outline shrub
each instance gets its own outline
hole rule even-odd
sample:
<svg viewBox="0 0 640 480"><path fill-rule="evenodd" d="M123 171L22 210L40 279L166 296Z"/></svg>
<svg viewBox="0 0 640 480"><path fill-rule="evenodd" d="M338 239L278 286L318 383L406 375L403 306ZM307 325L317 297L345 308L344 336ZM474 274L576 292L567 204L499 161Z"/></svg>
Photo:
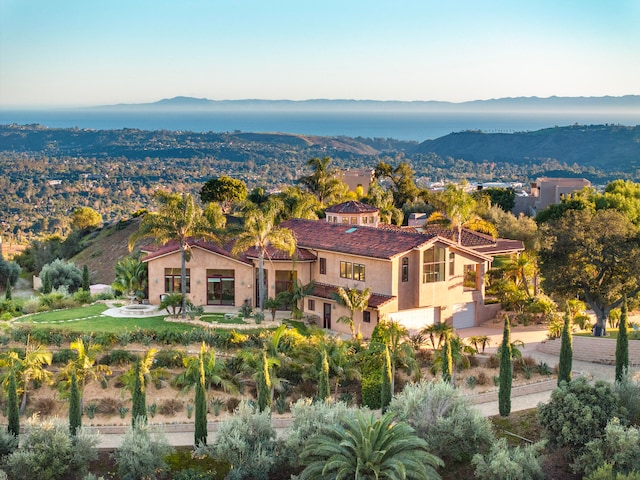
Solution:
<svg viewBox="0 0 640 480"><path fill-rule="evenodd" d="M500 357L496 354L495 354L488 357L485 365L487 368L496 369L500 366Z"/></svg>
<svg viewBox="0 0 640 480"><path fill-rule="evenodd" d="M48 416L55 412L57 406L57 402L52 398L39 398L34 402L33 407L34 412L35 412L42 416Z"/></svg>
<svg viewBox="0 0 640 480"><path fill-rule="evenodd" d="M590 475L584 478L587 480L613 480L611 479L620 480L640 480L640 472L632 472L627 475L615 472L614 472L612 464L607 462Z"/></svg>
<svg viewBox="0 0 640 480"><path fill-rule="evenodd" d="M29 427L26 432L21 438L21 448L15 451L7 457L6 462L10 475L14 478L36 478L40 480L71 479L80 478L87 473L89 462L97 458L96 446L99 440L96 435L79 428L75 437L70 436L67 425L57 420L50 420L39 422L37 418L31 418L28 423Z"/></svg>
<svg viewBox="0 0 640 480"><path fill-rule="evenodd" d="M184 351L176 350L161 350L157 352L154 361L154 368L180 368L184 367L184 360L188 358Z"/></svg>
<svg viewBox="0 0 640 480"><path fill-rule="evenodd" d="M101 414L109 415L113 415L118 412L120 407L124 404L122 401L114 398L106 397L98 400L97 407L97 412Z"/></svg>
<svg viewBox="0 0 640 480"><path fill-rule="evenodd" d="M313 403L310 399L302 399L291 405L291 412L293 416L293 422L289 430L289 434L285 442L285 449L284 453L287 460L292 467L298 467L302 465L300 461L300 450L306 443L311 438L319 434L326 433L331 426L340 425L344 425L346 418L353 416L358 409L350 407L345 403L341 402L336 403L321 401Z"/></svg>
<svg viewBox="0 0 640 480"><path fill-rule="evenodd" d="M490 422L475 409L469 407L466 401L453 386L446 382L422 382L405 386L404 391L394 397L387 412L392 413L398 421L405 421L429 444L429 451L443 459L445 463L469 461L474 454L483 452L493 444L494 438Z"/></svg>
<svg viewBox="0 0 640 480"><path fill-rule="evenodd" d="M135 354L126 350L115 349L105 355L99 360L98 364L109 365L125 365L133 362L138 358Z"/></svg>
<svg viewBox="0 0 640 480"><path fill-rule="evenodd" d="M608 422L616 415L617 409L616 398L610 385L602 381L596 381L592 387L585 378L581 377L568 384L563 382L560 387L552 391L551 400L546 404L540 404L538 408L538 418L551 447L568 448L570 456L574 457L582 454L588 442L602 437Z"/></svg>
<svg viewBox="0 0 640 480"><path fill-rule="evenodd" d="M73 297L74 301L82 305L91 304L92 300L91 294L89 290L85 290L81 288L73 294Z"/></svg>
<svg viewBox="0 0 640 480"><path fill-rule="evenodd" d="M509 448L505 439L503 437L493 444L491 448L484 456L480 454L474 455L472 462L475 467L475 478L482 480L492 480L498 478L502 480L542 480L545 478L541 467L541 461L540 454L544 446L544 442L541 442L523 447L519 447Z"/></svg>
<svg viewBox="0 0 640 480"><path fill-rule="evenodd" d="M0 428L0 459L10 454L17 449L18 445L18 437L9 432L6 428Z"/></svg>
<svg viewBox="0 0 640 480"><path fill-rule="evenodd" d="M172 416L184 409L184 404L181 400L175 399L167 399L162 402L159 411L160 414L168 416Z"/></svg>
<svg viewBox="0 0 640 480"><path fill-rule="evenodd" d="M232 468L227 477L231 480L239 480L249 478L257 480L268 480L270 471L275 468L278 455L275 431L272 426L270 415L267 411L260 412L253 406L246 402L241 402L233 416L220 423L213 445L199 445L196 449L196 453L229 463Z"/></svg>
<svg viewBox="0 0 640 480"><path fill-rule="evenodd" d="M234 397L231 397L227 400L226 405L227 410L229 413L233 413L237 409L241 402L238 398Z"/></svg>
<svg viewBox="0 0 640 480"><path fill-rule="evenodd" d="M162 432L151 432L144 421L136 419L133 426L128 429L119 448L114 452L114 458L117 465L119 477L124 480L137 480L142 479L153 480L162 476L168 469L164 458L173 451L172 447L168 444Z"/></svg>
<svg viewBox="0 0 640 480"><path fill-rule="evenodd" d="M619 419L615 418L606 425L604 437L586 443L584 454L578 457L572 467L574 472L589 475L593 473L606 462L611 464L616 472L625 474L635 471L640 472L640 429L633 427L625 428L620 424Z"/></svg>
<svg viewBox="0 0 640 480"><path fill-rule="evenodd" d="M50 263L45 265L44 265L40 273L41 278L47 277L53 289L57 289L62 286L66 287L70 293L75 293L82 285L82 271L73 263L57 259Z"/></svg>
<svg viewBox="0 0 640 480"><path fill-rule="evenodd" d="M68 349L62 349L57 352L54 352L52 356L52 364L67 364L72 360L76 360L78 356L78 352L76 350Z"/></svg>
<svg viewBox="0 0 640 480"><path fill-rule="evenodd" d="M96 403L91 403L86 405L85 404L84 409L85 413L89 419L93 419L98 409L98 404Z"/></svg>

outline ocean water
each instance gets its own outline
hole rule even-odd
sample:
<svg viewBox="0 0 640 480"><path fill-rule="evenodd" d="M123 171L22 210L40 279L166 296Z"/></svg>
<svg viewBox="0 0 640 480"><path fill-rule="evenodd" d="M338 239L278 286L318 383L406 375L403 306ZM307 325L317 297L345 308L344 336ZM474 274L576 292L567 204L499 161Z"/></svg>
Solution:
<svg viewBox="0 0 640 480"><path fill-rule="evenodd" d="M83 109L61 110L0 110L0 124L39 124L54 128L69 128L110 129L133 128L145 130L162 130L205 132L276 132L308 135L383 138L393 138L401 140L421 141L437 138L453 132L476 130L492 133L510 133L577 124L609 124L640 125L640 112L619 111L615 112L550 112L540 113L518 112L472 112L442 113L438 112L326 111L301 112L272 110L248 111L203 111L143 112Z"/></svg>

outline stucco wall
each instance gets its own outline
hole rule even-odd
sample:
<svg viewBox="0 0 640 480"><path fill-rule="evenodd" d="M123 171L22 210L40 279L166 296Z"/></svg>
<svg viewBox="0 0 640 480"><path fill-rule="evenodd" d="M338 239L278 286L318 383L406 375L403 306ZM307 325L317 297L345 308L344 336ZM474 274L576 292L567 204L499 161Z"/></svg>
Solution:
<svg viewBox="0 0 640 480"><path fill-rule="evenodd" d="M573 336L573 358L577 360L586 361L597 363L615 364L615 358L616 340L610 338ZM561 339L553 339L540 343L537 349L542 352L555 355L559 355L561 344ZM640 365L640 341L632 340L629 343L629 360L631 365Z"/></svg>
<svg viewBox="0 0 640 480"><path fill-rule="evenodd" d="M239 307L248 298L253 299L254 295L253 278L253 267L244 263L198 248L193 248L191 260L187 263L187 267L190 271L190 278L191 292L187 295L194 305L207 305L207 269L235 269L235 305ZM149 303L154 304L159 304L161 295L165 293L165 286L164 282L165 268L180 268L180 253L176 252L148 262L149 274Z"/></svg>

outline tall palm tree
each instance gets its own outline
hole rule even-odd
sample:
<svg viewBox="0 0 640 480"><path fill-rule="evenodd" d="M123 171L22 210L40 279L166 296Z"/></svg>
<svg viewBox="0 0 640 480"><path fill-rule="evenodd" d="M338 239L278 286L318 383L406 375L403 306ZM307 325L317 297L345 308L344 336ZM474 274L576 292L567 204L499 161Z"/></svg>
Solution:
<svg viewBox="0 0 640 480"><path fill-rule="evenodd" d="M52 373L44 369L45 365L51 365L52 359L52 353L43 346L39 344L31 342L29 337L27 341L24 358L21 358L16 352L12 351L5 353L0 361L0 365L16 372L16 377L18 381L18 390L22 392L22 396L20 408L20 415L23 415L26 407L28 389L31 381L46 383L50 383L52 378Z"/></svg>
<svg viewBox="0 0 640 480"><path fill-rule="evenodd" d="M529 255L525 251L516 257L506 262L503 267L506 275L515 282L516 286L520 287L526 294L527 298L532 298L532 293L529 286L529 280L527 279L534 277L536 269L535 259Z"/></svg>
<svg viewBox="0 0 640 480"><path fill-rule="evenodd" d="M245 251L252 247L256 249L258 254L259 284L259 310L264 311L265 290L264 281L264 261L269 246L288 253L293 256L296 246L296 241L294 233L288 229L277 227L276 222L278 210L268 203L263 209L252 205L246 209L244 228L239 235L232 249L234 255Z"/></svg>
<svg viewBox="0 0 640 480"><path fill-rule="evenodd" d="M392 414L385 414L378 420L373 416L358 412L353 416L346 417L343 426L337 425L329 426L326 432L311 438L303 450L301 458L306 467L298 478L302 480L318 480L341 479L368 480L372 479L405 480L409 479L422 480L440 479L435 469L444 465L440 459L428 451L426 441L418 437L413 429L404 422L395 423Z"/></svg>
<svg viewBox="0 0 640 480"><path fill-rule="evenodd" d="M159 205L158 211L146 214L143 219L137 232L129 237L129 250L133 249L137 241L144 238L152 238L156 244L164 244L170 241L178 241L181 258L181 291L183 304L182 313L183 318L187 317L186 276L186 263L191 259L190 239L201 239L215 242L219 241L217 231L225 226L225 218L219 205L215 203L209 203L205 211L197 204L193 195L189 194L173 194L163 191L158 191L154 197Z"/></svg>
<svg viewBox="0 0 640 480"><path fill-rule="evenodd" d="M322 205L315 195L310 192L304 191L300 187L288 186L278 196L282 203L282 209L279 215L279 220L284 221L292 218L311 219L318 219L317 211L322 210Z"/></svg>
<svg viewBox="0 0 640 480"><path fill-rule="evenodd" d="M427 218L426 223L436 223L448 225L457 232L456 239L458 244L462 244L462 228L468 228L488 233L495 237L497 234L497 229L493 224L481 218L477 213L478 204L476 200L468 193L464 189L453 184L449 184L441 194L438 201L435 202L437 210Z"/></svg>
<svg viewBox="0 0 640 480"><path fill-rule="evenodd" d="M357 290L355 287L347 290L339 286L333 296L337 303L345 307L349 310L349 316L342 316L337 319L338 322L349 325L353 338L358 340L361 336L360 331L360 320L356 323L354 320L355 311L362 312L367 308L369 299L371 295L371 289L367 287L362 291Z"/></svg>

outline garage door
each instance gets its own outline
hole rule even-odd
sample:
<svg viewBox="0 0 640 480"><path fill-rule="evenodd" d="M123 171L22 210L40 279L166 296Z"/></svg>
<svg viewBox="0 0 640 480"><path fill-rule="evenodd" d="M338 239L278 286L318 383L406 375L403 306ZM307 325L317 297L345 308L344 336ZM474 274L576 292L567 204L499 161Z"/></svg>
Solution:
<svg viewBox="0 0 640 480"><path fill-rule="evenodd" d="M475 327L475 304L476 303L472 302L464 304L457 304L453 305L453 327L456 329Z"/></svg>
<svg viewBox="0 0 640 480"><path fill-rule="evenodd" d="M389 318L393 321L396 321L409 330L410 334L415 333L427 326L440 322L440 307L429 307L427 308L413 309L396 312L389 314Z"/></svg>

